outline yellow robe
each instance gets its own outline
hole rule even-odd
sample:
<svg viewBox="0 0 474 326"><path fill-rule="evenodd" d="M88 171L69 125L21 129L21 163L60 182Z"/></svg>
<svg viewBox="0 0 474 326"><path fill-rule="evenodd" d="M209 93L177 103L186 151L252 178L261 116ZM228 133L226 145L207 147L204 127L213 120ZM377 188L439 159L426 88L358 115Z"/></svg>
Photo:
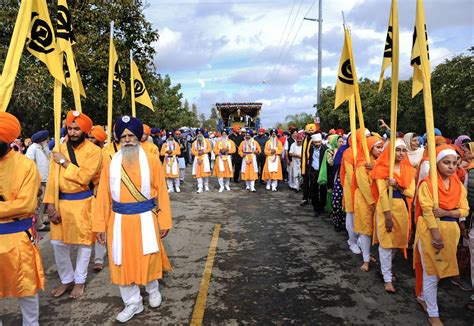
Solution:
<svg viewBox="0 0 474 326"><path fill-rule="evenodd" d="M344 211L348 213L353 213L354 211L353 199L352 192L352 181L354 170L354 169L353 165L345 160L343 160L342 164L344 164L345 172L344 184L343 191L343 201Z"/></svg>
<svg viewBox="0 0 474 326"><path fill-rule="evenodd" d="M168 150L168 146L167 142L163 143L160 155L165 157L164 165L163 166L166 176L166 178L172 178L174 179L179 177L180 176L180 172L178 160L178 157L181 153L180 145L176 141L172 141L174 142L174 148L172 151L171 156L166 153ZM174 174L171 167L174 164L178 165L177 166L176 171L178 173ZM170 165L169 173L166 172L167 165Z"/></svg>
<svg viewBox="0 0 474 326"><path fill-rule="evenodd" d="M215 162L213 171L213 175L219 178L233 178L233 171L229 167L228 160L231 160L231 154L234 154L236 152L236 148L235 143L231 140L227 138L227 142L222 141L224 140L217 141L215 145L213 150L216 157L216 161ZM228 151L228 155L220 155L220 150L227 147ZM222 160L224 168L224 172L220 170L220 161Z"/></svg>
<svg viewBox="0 0 474 326"><path fill-rule="evenodd" d="M62 221L58 225L50 223L51 233L51 240L61 240L68 244L77 244L90 245L95 242L95 235L92 231L91 217L93 201L96 199L93 196L82 200L59 200L59 212ZM75 150L75 154L79 167L70 162L66 169L60 165L59 182L59 191L65 193L76 193L89 190L89 184L91 181L97 186L100 169L102 162L102 150L97 146L88 141L84 141ZM49 176L44 197L43 202L49 204L54 204L55 192L54 188L56 176L55 170L57 165L51 158L50 165ZM60 152L70 160L66 145L64 142L60 147Z"/></svg>
<svg viewBox="0 0 474 326"><path fill-rule="evenodd" d="M203 154L199 155L198 150L196 147L197 141L197 140L191 145L192 155L194 156L194 160L201 160L204 155L208 155L212 150L212 145L210 141L206 139L204 139L206 146L203 152ZM196 162L196 172L197 173L193 174L193 178L204 178L209 177L211 173L209 172L204 172L204 163L199 164L199 162Z"/></svg>
<svg viewBox="0 0 474 326"><path fill-rule="evenodd" d="M41 256L38 247L33 244L25 232L0 235L0 297L24 297L36 295L39 289L44 289L44 274ZM4 198L0 203L0 223L12 222L14 217L20 220L34 216L37 204L37 196L41 181L41 177L33 161L15 151L10 151L0 162L0 195Z"/></svg>
<svg viewBox="0 0 474 326"><path fill-rule="evenodd" d="M159 234L159 230L171 229L172 225L170 203L162 167L157 156L146 153L150 169L150 175L151 197L157 198L159 210L158 215L154 220L160 252L143 256L140 215L122 215L122 240L123 244L122 265L118 266L113 263L112 252L113 230L115 214L112 210L112 200L110 186L110 159L106 159L101 173L96 208L93 215L93 232L107 232L107 241L112 283L119 285L127 285L134 284L145 285L150 281L162 278L164 269L170 271L171 267ZM138 158L135 165L130 167L124 159L122 164L136 187L141 190L141 179ZM120 197L121 202L136 202L122 182Z"/></svg>
<svg viewBox="0 0 474 326"><path fill-rule="evenodd" d="M369 175L364 165L357 167L355 176L357 183L357 188L354 194L354 232L368 236L372 236L373 232L373 220L374 216L371 212L370 206L375 203L371 190L371 184L372 180Z"/></svg>
<svg viewBox="0 0 474 326"><path fill-rule="evenodd" d="M143 141L145 142L141 142L141 145L144 150L149 153L153 155L159 156L159 149L154 143L147 141Z"/></svg>
<svg viewBox="0 0 474 326"><path fill-rule="evenodd" d="M241 180L245 181L247 180L254 181L258 179L258 173L255 172L255 169L253 165L253 156L256 154L245 154L246 148L245 150L246 140L244 140L239 146L238 152L239 154L242 158L246 157L245 161L247 165L246 167L246 171L245 172L241 172ZM257 151L259 155L261 152L261 148L258 142L252 139L251 141L252 141L255 146L256 151ZM257 160L258 162L258 157Z"/></svg>
<svg viewBox="0 0 474 326"><path fill-rule="evenodd" d="M458 243L460 238L460 230L457 222L451 222L438 220L438 225L433 214L433 200L431 192L426 182L422 182L419 187L417 196L423 213L418 219L416 228L415 243L421 242L423 261L426 271L428 275L435 275L439 278L444 278L459 275L457 256L456 257ZM444 243L444 247L439 254L440 262L436 258L436 250L432 245L432 238L430 228L439 228ZM467 198L466 188L462 186L459 203L456 207L460 210L462 218L469 215L469 208ZM419 261L420 258L418 250L414 250L414 261Z"/></svg>
<svg viewBox="0 0 474 326"><path fill-rule="evenodd" d="M276 147L272 143L272 139L270 138L265 145L265 149L264 150L266 157L265 165L264 166L262 180L283 180L282 172L281 159L281 154L283 150L283 146L281 142L276 139ZM270 160L274 160L275 158L278 162L278 172L269 172L268 165ZM272 156L271 152L272 149L276 150L276 153Z"/></svg>
<svg viewBox="0 0 474 326"><path fill-rule="evenodd" d="M390 209L388 194L388 186L386 180L377 179L376 182L379 195L379 198L376 205L376 211L374 225L373 243L379 243L384 249L397 248L403 249L408 247L408 242L410 237L409 230L409 223L411 223L411 217L409 217L407 207L404 200L400 198L393 198L392 201L392 209L391 209L393 224L392 232L388 233L385 227L385 218L383 212L391 210ZM407 197L413 197L415 192L415 180L412 180L409 187L402 192Z"/></svg>
<svg viewBox="0 0 474 326"><path fill-rule="evenodd" d="M114 143L109 143L102 148L102 151L103 161L105 161L105 157L107 156L110 158L112 158L119 149L120 151L120 144L115 144L115 146L114 147Z"/></svg>

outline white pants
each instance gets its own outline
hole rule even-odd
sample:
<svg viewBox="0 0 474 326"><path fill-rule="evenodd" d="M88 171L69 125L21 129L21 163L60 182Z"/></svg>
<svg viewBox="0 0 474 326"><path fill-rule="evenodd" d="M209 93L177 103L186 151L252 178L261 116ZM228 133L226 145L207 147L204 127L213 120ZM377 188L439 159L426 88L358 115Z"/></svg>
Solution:
<svg viewBox="0 0 474 326"><path fill-rule="evenodd" d="M367 262L366 263L370 262L370 258L371 240L372 240L371 237L366 235L360 234L359 238L360 242L361 249L363 258L363 262Z"/></svg>
<svg viewBox="0 0 474 326"><path fill-rule="evenodd" d="M77 284L85 284L87 277L87 271L92 251L91 246L84 245L72 245L66 244L61 240L50 240L53 246L56 265L62 284L68 284L73 282ZM78 248L75 271L73 268L70 255L70 248L74 246Z"/></svg>
<svg viewBox="0 0 474 326"><path fill-rule="evenodd" d="M419 298L426 302L427 306L427 312L430 317L439 317L439 312L437 302L437 288L439 280L436 275L427 275L423 259L422 249L420 240L417 245L420 254L423 271L423 285L421 294Z"/></svg>
<svg viewBox="0 0 474 326"><path fill-rule="evenodd" d="M291 162L287 165L287 169L288 177L287 175L288 181L288 186L291 188L296 188L296 184L294 183L293 170L291 167Z"/></svg>
<svg viewBox="0 0 474 326"><path fill-rule="evenodd" d="M354 214L350 212L346 212L346 229L348 233L349 238L348 241L348 245L356 244L357 246L358 234L354 232Z"/></svg>
<svg viewBox="0 0 474 326"><path fill-rule="evenodd" d="M220 188L224 188L224 178L218 178L218 181Z"/></svg>
<svg viewBox="0 0 474 326"><path fill-rule="evenodd" d="M35 326L39 325L39 304L38 293L37 295L26 297L22 297L18 299L20 305L22 316L22 326ZM2 325L1 320L0 321L0 325Z"/></svg>
<svg viewBox="0 0 474 326"><path fill-rule="evenodd" d="M251 190L255 188L255 180L246 180L246 186L250 188Z"/></svg>
<svg viewBox="0 0 474 326"><path fill-rule="evenodd" d="M197 178L198 185L198 189L203 189L203 185L204 187L204 188L208 189L208 179L207 177L205 178Z"/></svg>
<svg viewBox="0 0 474 326"><path fill-rule="evenodd" d="M396 252L396 249L387 248L389 249L383 248L380 244L379 247L379 257L381 268L381 272L383 276L385 284L386 283L391 283L392 281L392 260Z"/></svg>
<svg viewBox="0 0 474 326"><path fill-rule="evenodd" d="M135 304L141 302L142 298L140 294L140 289L138 285L130 285L128 286L119 286L120 291L122 299L125 305ZM150 294L154 293L159 290L159 284L158 280L154 280L156 281L150 281L145 287L147 293Z"/></svg>
<svg viewBox="0 0 474 326"><path fill-rule="evenodd" d="M104 264L104 259L107 252L107 248L106 245L102 245L97 242L96 242L94 246L94 263Z"/></svg>
<svg viewBox="0 0 474 326"><path fill-rule="evenodd" d="M278 180L267 180L267 185L271 185L272 190L277 189L278 184Z"/></svg>
<svg viewBox="0 0 474 326"><path fill-rule="evenodd" d="M180 189L180 182L179 178L166 178L167 185L168 189L174 189L173 186L173 182L174 184L174 188L175 186L176 190Z"/></svg>

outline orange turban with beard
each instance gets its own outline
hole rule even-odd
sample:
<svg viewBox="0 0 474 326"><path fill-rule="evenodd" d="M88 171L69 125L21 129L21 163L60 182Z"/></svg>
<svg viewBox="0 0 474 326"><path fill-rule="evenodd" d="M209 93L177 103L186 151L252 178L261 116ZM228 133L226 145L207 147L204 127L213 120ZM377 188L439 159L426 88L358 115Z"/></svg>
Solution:
<svg viewBox="0 0 474 326"><path fill-rule="evenodd" d="M16 117L9 113L5 112L0 112L0 141L8 144L13 142L20 135L21 131L21 127L20 123Z"/></svg>
<svg viewBox="0 0 474 326"><path fill-rule="evenodd" d="M70 126L74 121L83 132L88 134L92 130L93 124L92 120L86 115L83 113L78 112L80 111L70 111L67 113L66 122L66 126Z"/></svg>
<svg viewBox="0 0 474 326"><path fill-rule="evenodd" d="M106 140L107 136L102 126L98 125L92 127L91 133L94 137L94 138L100 142L104 142Z"/></svg>

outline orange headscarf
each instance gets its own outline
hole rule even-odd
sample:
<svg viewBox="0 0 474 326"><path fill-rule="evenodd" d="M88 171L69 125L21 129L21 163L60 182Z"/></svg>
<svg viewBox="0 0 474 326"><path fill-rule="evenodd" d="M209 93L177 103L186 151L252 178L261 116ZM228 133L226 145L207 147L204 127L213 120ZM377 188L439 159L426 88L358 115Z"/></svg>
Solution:
<svg viewBox="0 0 474 326"><path fill-rule="evenodd" d="M347 140L349 146L344 152L342 156L342 160L340 170L340 180L342 187L344 187L346 174L344 161L346 161L350 164L354 165L354 157L352 147L352 134Z"/></svg>
<svg viewBox="0 0 474 326"><path fill-rule="evenodd" d="M375 180L380 179L386 180L389 176L390 160L390 146L387 146L382 153L378 159L373 169L370 174L371 178ZM394 173L394 178L399 186L402 188L408 188L415 177L416 171L411 165L407 155L406 155L400 163L400 174ZM378 200L378 192L375 188L372 194L377 196L374 199ZM377 185L374 183L373 188Z"/></svg>
<svg viewBox="0 0 474 326"><path fill-rule="evenodd" d="M94 137L96 139L100 142L104 142L106 140L107 136L102 126L98 125L94 125L91 131L91 133Z"/></svg>
<svg viewBox="0 0 474 326"><path fill-rule="evenodd" d="M66 122L66 126L70 126L74 121L83 132L89 134L93 126L93 123L91 119L86 115L83 113L78 112L80 111L70 111L67 113Z"/></svg>
<svg viewBox="0 0 474 326"><path fill-rule="evenodd" d="M5 112L0 112L0 141L9 144L13 142L17 138L18 138L21 132L21 127L20 123L17 118L13 115L9 113Z"/></svg>

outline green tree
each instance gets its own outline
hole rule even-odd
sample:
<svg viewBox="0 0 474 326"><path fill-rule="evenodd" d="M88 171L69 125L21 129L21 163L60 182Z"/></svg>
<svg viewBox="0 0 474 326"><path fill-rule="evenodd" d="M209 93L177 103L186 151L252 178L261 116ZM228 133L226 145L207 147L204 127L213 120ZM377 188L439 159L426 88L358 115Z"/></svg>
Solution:
<svg viewBox="0 0 474 326"><path fill-rule="evenodd" d="M299 113L301 114L290 115L285 117L285 122L288 128L292 127L296 127L299 129L303 129L307 124L312 123L313 123L314 119L314 116L310 114L306 113Z"/></svg>

